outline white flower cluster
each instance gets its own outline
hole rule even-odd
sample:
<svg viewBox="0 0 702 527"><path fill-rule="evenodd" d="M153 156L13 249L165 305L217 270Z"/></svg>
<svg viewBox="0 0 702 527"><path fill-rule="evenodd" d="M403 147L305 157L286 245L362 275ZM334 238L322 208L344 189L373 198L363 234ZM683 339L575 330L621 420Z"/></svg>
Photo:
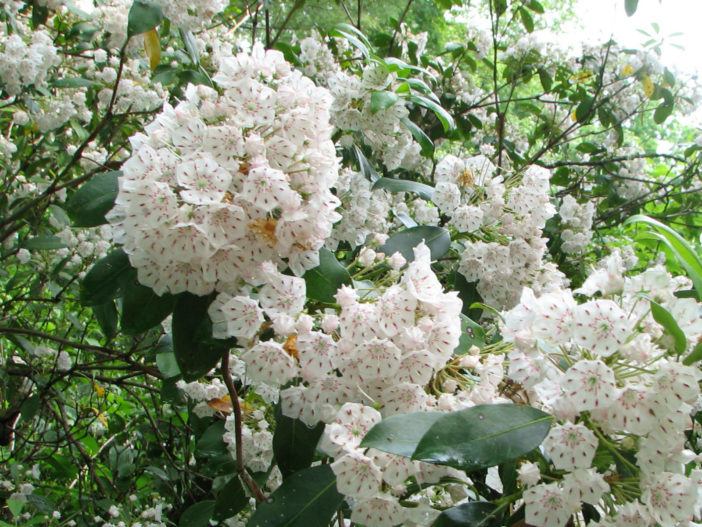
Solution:
<svg viewBox="0 0 702 527"><path fill-rule="evenodd" d="M654 320L647 294L670 312L687 338L689 352L702 336L702 321L699 304L692 298L678 298L674 294L687 280L672 279L662 268L654 268L634 277L621 277L614 258L608 266L592 275L577 293L605 292L605 296L577 303L570 290L558 290L536 297L531 289L525 288L519 305L503 314L502 333L507 342L513 342L515 347L509 355L509 377L525 390L531 403L553 414L560 421L551 430L542 447L556 469L565 472L560 480L532 485L524 494L527 523L539 527L562 527L584 502L599 507L606 492L628 497L625 504L606 511L598 526L628 525L632 517L642 526L685 524L693 519L702 471L687 472L685 467L696 455L685 448L685 431L692 427L690 416L699 405L701 372L698 368L683 365L661 347L668 342L662 327ZM615 456L630 476L620 479L608 478L611 470L593 466L593 459L598 448L618 452ZM639 488L633 495L624 489ZM626 458L627 450L635 455Z"/></svg>
<svg viewBox="0 0 702 527"><path fill-rule="evenodd" d="M562 224L561 237L563 242L561 249L567 254L579 254L584 251L587 246L590 242L593 234L591 229L593 218L595 211L595 203L591 200L581 204L574 198L570 195L566 195L563 199L560 207L558 211Z"/></svg>
<svg viewBox="0 0 702 527"><path fill-rule="evenodd" d="M494 176L497 167L483 154L466 159L448 155L437 164L435 175L436 184L432 200L450 219L450 224L460 232L469 234L465 243L458 270L470 282L478 282L477 289L484 301L489 305L505 308L517 304L522 286L550 287L563 281L556 268L544 264L543 259L546 252L546 239L541 236L546 220L554 214L555 209L549 200L549 171L533 165L527 169L518 183L504 182L501 176ZM485 241L484 233L489 234L492 241Z"/></svg>
<svg viewBox="0 0 702 527"><path fill-rule="evenodd" d="M423 389L433 375L449 361L460 337L460 312L462 304L456 292L444 293L440 282L431 269L429 247L421 244L415 248L415 258L405 270L399 283L390 286L373 298L360 298L354 289L342 285L335 298L341 307L336 328L328 325L329 334L312 330L297 335L296 347L299 358L299 369L290 376L300 376L306 383L281 390L281 403L284 415L300 419L308 425L333 420L339 407L346 402L361 402L379 405L384 416L425 410L436 405L436 400Z"/></svg>
<svg viewBox="0 0 702 527"><path fill-rule="evenodd" d="M204 25L212 23L213 17L227 7L228 3L222 0L199 0L196 2L189 0L156 0L156 3L162 7L164 14L169 20L173 26L192 31L202 28Z"/></svg>
<svg viewBox="0 0 702 527"><path fill-rule="evenodd" d="M330 93L290 67L281 54L256 45L251 53L223 59L218 73L213 77L224 94L204 86L188 86L185 99L175 107L166 104L162 113L141 133L130 138L135 153L123 166L119 195L109 217L115 228L115 241L122 244L138 274L139 281L160 294L187 291L203 295L215 289L237 291L240 279L255 280L254 272L264 260L288 267L297 275L318 265L318 252L339 216L334 210L340 202L329 190L338 177L338 165L329 122Z"/></svg>
<svg viewBox="0 0 702 527"><path fill-rule="evenodd" d="M31 43L27 44L18 33L9 34L0 33L0 92L6 95L18 95L25 86L32 85L37 89L45 87L49 70L60 63L57 50L53 45L53 40L47 31L42 29L31 31Z"/></svg>
<svg viewBox="0 0 702 527"><path fill-rule="evenodd" d="M265 472L270 468L273 457L273 435L269 429L269 425L261 410L256 410L246 417L246 422L242 427L241 434L244 465L254 472ZM222 439L227 445L232 455L236 460L236 436L235 417L231 413L227 418L225 424L225 432Z"/></svg>

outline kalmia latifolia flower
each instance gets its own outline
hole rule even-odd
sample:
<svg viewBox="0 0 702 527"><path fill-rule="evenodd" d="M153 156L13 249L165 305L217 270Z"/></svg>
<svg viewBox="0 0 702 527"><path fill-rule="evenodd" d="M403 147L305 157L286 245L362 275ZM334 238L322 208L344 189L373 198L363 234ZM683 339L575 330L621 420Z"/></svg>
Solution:
<svg viewBox="0 0 702 527"><path fill-rule="evenodd" d="M289 267L296 276L318 265L318 251L340 217L335 211L340 202L330 191L338 176L338 165L329 122L330 94L289 66L281 53L255 45L251 53L224 58L214 79L223 94L204 86L188 86L184 99L174 107L166 103L155 121L130 138L134 155L124 164L116 203L108 218L115 228L114 240L122 245L138 273L139 281L159 294L188 291L201 296L215 290L236 294L240 279L261 283L264 279L257 275L261 263L268 260L281 269ZM250 336L245 322L233 331ZM228 310L246 310L244 305L233 303Z"/></svg>

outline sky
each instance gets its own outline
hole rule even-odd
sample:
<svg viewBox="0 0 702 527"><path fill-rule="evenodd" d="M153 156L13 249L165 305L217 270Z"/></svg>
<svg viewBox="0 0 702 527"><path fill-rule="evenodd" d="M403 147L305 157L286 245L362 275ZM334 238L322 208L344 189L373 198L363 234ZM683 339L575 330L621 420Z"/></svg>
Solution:
<svg viewBox="0 0 702 527"><path fill-rule="evenodd" d="M665 65L675 64L679 71L691 74L702 72L702 0L639 0L637 12L631 17L627 17L624 6L624 0L579 0L575 10L584 27L605 39L612 35L619 44L637 48L650 39L636 30L641 29L659 39L663 39L661 62ZM658 23L660 32L656 34L651 23ZM684 52L671 45L672 43L684 46ZM669 36L676 32L683 33L678 36Z"/></svg>

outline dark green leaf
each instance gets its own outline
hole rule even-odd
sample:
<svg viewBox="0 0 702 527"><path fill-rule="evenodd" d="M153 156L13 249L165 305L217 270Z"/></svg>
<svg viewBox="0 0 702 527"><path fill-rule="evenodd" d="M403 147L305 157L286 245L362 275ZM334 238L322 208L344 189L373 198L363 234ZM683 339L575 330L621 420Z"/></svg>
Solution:
<svg viewBox="0 0 702 527"><path fill-rule="evenodd" d="M136 279L136 272L126 282L122 304L121 326L124 333L131 335L139 334L159 324L172 312L176 300L170 293L159 296L150 288L139 284Z"/></svg>
<svg viewBox="0 0 702 527"><path fill-rule="evenodd" d="M501 524L500 518L494 514L498 509L498 506L489 502L467 502L455 507L450 508L443 511L436 520L432 527L499 527Z"/></svg>
<svg viewBox="0 0 702 527"><path fill-rule="evenodd" d="M673 105L664 102L657 107L654 113L654 122L657 124L661 124L672 114L674 107Z"/></svg>
<svg viewBox="0 0 702 527"><path fill-rule="evenodd" d="M122 249L116 249L97 262L90 270L82 280L80 288L80 298L82 305L93 306L99 305L122 295L127 278L132 268L127 255Z"/></svg>
<svg viewBox="0 0 702 527"><path fill-rule="evenodd" d="M638 0L625 0L625 9L627 16L631 17L636 12L638 4Z"/></svg>
<svg viewBox="0 0 702 527"><path fill-rule="evenodd" d="M691 365L698 361L702 360L702 340L696 344L696 345L690 354L685 357L682 363L686 365Z"/></svg>
<svg viewBox="0 0 702 527"><path fill-rule="evenodd" d="M167 352L163 352L156 355L156 364L165 379L173 378L179 376L181 373L176 360L174 353L171 351Z"/></svg>
<svg viewBox="0 0 702 527"><path fill-rule="evenodd" d="M118 326L118 314L113 299L106 302L107 303L92 306L93 311L103 334L108 342L116 335Z"/></svg>
<svg viewBox="0 0 702 527"><path fill-rule="evenodd" d="M410 192L415 193L425 200L431 200L433 196L434 188L425 184L409 180L395 179L386 177L382 177L375 182L371 190L382 188L390 191L391 192Z"/></svg>
<svg viewBox="0 0 702 527"><path fill-rule="evenodd" d="M196 449L196 455L210 458L219 456L223 454L227 454L227 446L223 439L223 435L225 431L224 425L224 421L220 420L210 425L197 440Z"/></svg>
<svg viewBox="0 0 702 527"><path fill-rule="evenodd" d="M351 284L351 276L343 265L338 261L333 253L325 248L321 248L319 252L320 265L306 272L303 277L305 279L307 294L310 299L316 300L322 302L331 303L335 302L334 296L341 285L347 284Z"/></svg>
<svg viewBox="0 0 702 527"><path fill-rule="evenodd" d="M328 527L331 518L341 505L344 498L336 489L336 479L330 465L320 465L297 472L284 481L280 487L271 495L267 501L258 505L257 509L249 521L246 527Z"/></svg>
<svg viewBox="0 0 702 527"><path fill-rule="evenodd" d="M22 247L29 250L52 250L67 247L67 245L55 236L36 236L23 242Z"/></svg>
<svg viewBox="0 0 702 527"><path fill-rule="evenodd" d="M225 520L237 514L247 506L249 499L238 476L234 476L219 492L217 498L212 517L214 520L221 521Z"/></svg>
<svg viewBox="0 0 702 527"><path fill-rule="evenodd" d="M49 11L47 6L42 3L38 0L32 0L32 26L35 30L40 24L45 24L48 17Z"/></svg>
<svg viewBox="0 0 702 527"><path fill-rule="evenodd" d="M142 0L134 0L128 15L127 34L128 38L145 32L156 27L160 24L164 17L161 7L157 4Z"/></svg>
<svg viewBox="0 0 702 527"><path fill-rule="evenodd" d="M181 293L177 298L172 320L174 351L180 369L186 382L194 381L208 372L218 363L224 352L231 348L231 342L219 340L212 338L212 324L207 311L212 298L198 296L188 293Z"/></svg>
<svg viewBox="0 0 702 527"><path fill-rule="evenodd" d="M434 101L425 96L417 94L410 94L409 100L420 106L427 108L433 112L442 124L444 131L447 132L455 128L455 121L448 111Z"/></svg>
<svg viewBox="0 0 702 527"><path fill-rule="evenodd" d="M388 91L374 91L371 95L370 105L371 113L374 114L381 110L387 109L398 101L399 97L396 93Z"/></svg>
<svg viewBox="0 0 702 527"><path fill-rule="evenodd" d="M547 435L552 419L550 415L532 407L512 404L487 404L445 414L437 420L421 439L412 457L413 459L450 466L470 472L496 465L519 458L537 447Z"/></svg>
<svg viewBox="0 0 702 527"><path fill-rule="evenodd" d="M591 116L594 100L591 96L586 96L579 104L576 109L575 116L577 121L582 123L588 120Z"/></svg>
<svg viewBox="0 0 702 527"><path fill-rule="evenodd" d="M524 8L519 8L519 12L522 23L527 32L531 33L534 29L534 22L532 17L528 10Z"/></svg>
<svg viewBox="0 0 702 527"><path fill-rule="evenodd" d="M536 0L531 0L527 5L528 8L535 12L540 14L544 14L545 10L542 4Z"/></svg>
<svg viewBox="0 0 702 527"><path fill-rule="evenodd" d="M486 343L486 336L484 330L480 325L461 312L461 336L458 345L454 351L454 355L459 355L467 353L472 346L477 346L482 348Z"/></svg>
<svg viewBox="0 0 702 527"><path fill-rule="evenodd" d="M362 448L373 448L396 455L407 457L411 457L421 439L436 421L445 414L439 412L418 412L414 413L394 415L384 419L372 427L365 436L361 443Z"/></svg>
<svg viewBox="0 0 702 527"><path fill-rule="evenodd" d="M106 224L105 214L114 206L115 199L118 193L118 176L122 173L118 171L110 171L97 174L84 184L75 192L71 195L66 204L66 208L76 227L91 227Z"/></svg>
<svg viewBox="0 0 702 527"><path fill-rule="evenodd" d="M317 443L324 430L324 423L320 423L313 427L309 427L299 420L283 416L279 404L275 410L276 425L272 443L275 459L284 479L296 472L309 467L313 461Z"/></svg>
<svg viewBox="0 0 702 527"><path fill-rule="evenodd" d="M434 146L433 142L425 132L418 126L407 118L403 117L401 121L410 131L413 137L420 145L422 155L429 158L433 156L434 150Z"/></svg>
<svg viewBox="0 0 702 527"><path fill-rule="evenodd" d="M213 514L215 507L215 500L206 500L194 504L189 507L185 511L181 516L178 525L180 527L209 527L209 521Z"/></svg>
<svg viewBox="0 0 702 527"><path fill-rule="evenodd" d="M430 248L432 261L442 257L448 250L451 242L450 236L447 230L436 226L418 226L403 230L391 236L379 250L390 256L396 252L400 252L405 259L409 262L414 261L414 254L413 249L423 241Z"/></svg>

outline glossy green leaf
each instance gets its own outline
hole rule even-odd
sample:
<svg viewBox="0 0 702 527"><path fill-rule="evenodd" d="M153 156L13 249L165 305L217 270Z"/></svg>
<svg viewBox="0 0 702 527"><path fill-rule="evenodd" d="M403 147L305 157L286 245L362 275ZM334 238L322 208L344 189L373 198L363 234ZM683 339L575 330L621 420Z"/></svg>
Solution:
<svg viewBox="0 0 702 527"><path fill-rule="evenodd" d="M112 339L116 335L118 327L118 313L113 299L106 302L107 303L92 306L94 314L103 334L108 341Z"/></svg>
<svg viewBox="0 0 702 527"><path fill-rule="evenodd" d="M413 249L423 241L430 248L432 260L436 260L442 256L448 251L451 241L449 232L445 229L435 226L417 226L400 231L390 237L386 243L378 249L389 256L399 251L408 262L414 261L414 254Z"/></svg>
<svg viewBox="0 0 702 527"><path fill-rule="evenodd" d="M578 105L575 112L575 116L577 121L581 123L585 122L591 118L594 101L593 97L586 96Z"/></svg>
<svg viewBox="0 0 702 527"><path fill-rule="evenodd" d="M121 327L125 334L135 335L143 332L161 323L172 311L175 304L175 298L169 294L159 296L150 288L139 284L136 279L136 272L126 283L122 303Z"/></svg>
<svg viewBox="0 0 702 527"><path fill-rule="evenodd" d="M83 305L92 306L103 304L122 295L128 277L132 269L127 254L121 249L116 249L101 259L91 268L83 279L80 286L80 300Z"/></svg>
<svg viewBox="0 0 702 527"><path fill-rule="evenodd" d="M371 164L365 155L359 147L354 145L353 150L354 157L355 157L359 166L359 169L364 176L372 182L376 181L379 177L376 170Z"/></svg>
<svg viewBox="0 0 702 527"><path fill-rule="evenodd" d="M215 507L215 500L206 500L193 504L184 511L180 518L178 525L180 527L209 527L209 521L213 514Z"/></svg>
<svg viewBox="0 0 702 527"><path fill-rule="evenodd" d="M385 177L381 177L373 185L372 190L382 188L394 193L395 192L410 192L418 195L425 200L431 200L433 196L434 188L425 184L409 180L396 179Z"/></svg>
<svg viewBox="0 0 702 527"><path fill-rule="evenodd" d="M489 502L468 502L457 506L444 510L435 521L432 527L500 527L501 523L500 518L496 513L499 509L497 505Z"/></svg>
<svg viewBox="0 0 702 527"><path fill-rule="evenodd" d="M212 298L198 296L188 293L183 293L177 296L172 319L174 353L185 382L196 380L216 366L225 351L231 347L232 342L212 338L212 324L207 311Z"/></svg>
<svg viewBox="0 0 702 527"><path fill-rule="evenodd" d="M535 12L540 14L544 14L545 10L542 4L536 0L531 0L527 5L528 8Z"/></svg>
<svg viewBox="0 0 702 527"><path fill-rule="evenodd" d="M625 0L625 9L626 13L629 17L633 16L637 9L638 5L638 0Z"/></svg>
<svg viewBox="0 0 702 527"><path fill-rule="evenodd" d="M336 490L336 477L329 465L320 465L297 472L284 481L280 487L271 495L267 501L258 505L257 509L247 524L247 527L328 527L331 518L342 504L344 497Z"/></svg>
<svg viewBox="0 0 702 527"><path fill-rule="evenodd" d="M211 458L219 456L227 453L227 445L223 440L223 435L225 432L224 421L220 420L215 422L208 427L197 440L195 453L199 456Z"/></svg>
<svg viewBox="0 0 702 527"><path fill-rule="evenodd" d="M386 109L395 104L399 99L399 97L396 93L388 91L374 91L371 95L370 105L371 113L374 114L381 110Z"/></svg>
<svg viewBox="0 0 702 527"><path fill-rule="evenodd" d="M548 434L552 417L537 409L527 406L512 404L487 404L445 414L434 423L421 439L412 457L414 459L449 466L470 472L496 465L519 458L537 447Z"/></svg>
<svg viewBox="0 0 702 527"><path fill-rule="evenodd" d="M160 24L164 17L162 9L158 4L142 0L134 0L128 15L127 36L129 37L146 32L154 28Z"/></svg>
<svg viewBox="0 0 702 527"><path fill-rule="evenodd" d="M317 444L324 430L324 423L319 423L313 427L309 427L299 420L283 416L279 404L275 410L275 418L276 422L272 445L276 463L285 479L294 473L310 466L313 460Z"/></svg>
<svg viewBox="0 0 702 527"><path fill-rule="evenodd" d="M364 437L360 446L364 448L373 448L396 455L407 457L411 457L420 441L425 434L437 420L445 414L439 412L418 412L414 413L393 415L384 419L372 427Z"/></svg>
<svg viewBox="0 0 702 527"><path fill-rule="evenodd" d="M429 137L421 128L404 116L400 120L410 131L413 137L420 145L422 155L426 157L432 157L435 149L433 141Z"/></svg>
<svg viewBox="0 0 702 527"><path fill-rule="evenodd" d="M108 223L104 216L113 206L118 193L118 177L122 171L110 171L96 174L71 195L66 204L67 212L72 219L74 227L92 227Z"/></svg>
<svg viewBox="0 0 702 527"><path fill-rule="evenodd" d="M36 236L27 240L22 243L22 247L29 250L53 250L67 247L67 245L55 236Z"/></svg>
<svg viewBox="0 0 702 527"><path fill-rule="evenodd" d="M696 345L692 351L684 359L682 363L689 366L701 360L702 360L702 340L696 344Z"/></svg>
<svg viewBox="0 0 702 527"><path fill-rule="evenodd" d="M534 32L534 22L532 17L528 10L524 8L520 8L519 11L520 17L522 24L528 33Z"/></svg>
<svg viewBox="0 0 702 527"><path fill-rule="evenodd" d="M333 253L325 248L321 248L319 252L320 265L307 271L303 276L306 284L307 296L311 299L322 302L331 303L336 302L334 297L339 287L345 284L351 285L351 276L343 265L338 261Z"/></svg>
<svg viewBox="0 0 702 527"><path fill-rule="evenodd" d="M436 102L425 96L417 94L411 94L408 99L412 102L416 104L432 111L442 124L444 131L447 132L455 128L455 122L453 118L446 109L445 109Z"/></svg>
<svg viewBox="0 0 702 527"><path fill-rule="evenodd" d="M671 313L657 302L645 295L641 295L649 300L652 315L655 321L662 326L667 334L673 337L674 341L674 351L679 355L684 352L687 346L687 340L684 333Z"/></svg>
<svg viewBox="0 0 702 527"><path fill-rule="evenodd" d="M173 378L179 376L181 372L174 354L172 351L167 351L156 354L156 364L159 370L165 379ZM165 339L168 336L164 336Z"/></svg>
<svg viewBox="0 0 702 527"><path fill-rule="evenodd" d="M647 238L652 238L663 242L673 253L677 258L680 263L685 269L695 288L699 300L702 300L702 261L696 252L684 238L674 230L666 225L654 219L641 215L636 215L627 219L625 223L644 223L654 228L656 232L647 233Z"/></svg>
<svg viewBox="0 0 702 527"><path fill-rule="evenodd" d="M213 520L222 521L227 519L237 514L248 505L249 499L243 485L237 476L234 476L218 493L212 517Z"/></svg>

